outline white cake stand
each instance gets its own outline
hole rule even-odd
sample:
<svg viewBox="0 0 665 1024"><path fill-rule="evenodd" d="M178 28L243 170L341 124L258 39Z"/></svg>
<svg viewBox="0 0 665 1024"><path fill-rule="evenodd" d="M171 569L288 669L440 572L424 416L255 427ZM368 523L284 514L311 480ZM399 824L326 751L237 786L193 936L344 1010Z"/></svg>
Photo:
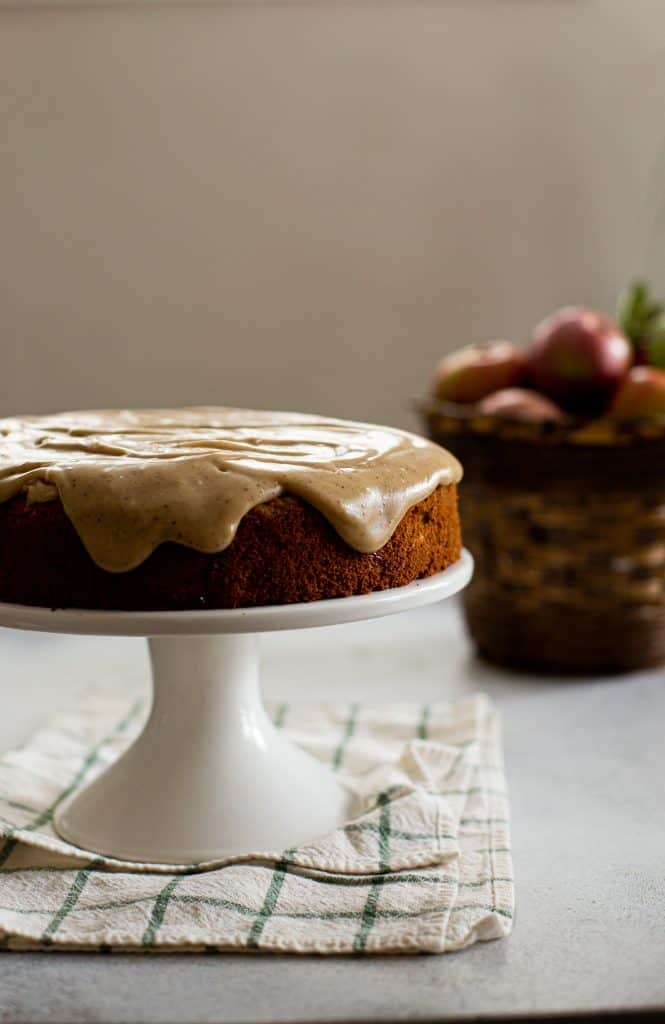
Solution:
<svg viewBox="0 0 665 1024"><path fill-rule="evenodd" d="M152 666L153 704L143 732L114 764L58 807L54 824L61 837L90 851L122 860L180 865L206 862L234 854L283 850L324 835L344 823L353 812L350 795L330 769L294 745L268 719L259 695L258 633L359 621L415 608L449 597L467 585L474 566L466 550L459 561L443 572L404 587L358 596L300 604L228 610L144 612L58 610L0 603L0 625L15 628L75 634L148 637Z"/></svg>

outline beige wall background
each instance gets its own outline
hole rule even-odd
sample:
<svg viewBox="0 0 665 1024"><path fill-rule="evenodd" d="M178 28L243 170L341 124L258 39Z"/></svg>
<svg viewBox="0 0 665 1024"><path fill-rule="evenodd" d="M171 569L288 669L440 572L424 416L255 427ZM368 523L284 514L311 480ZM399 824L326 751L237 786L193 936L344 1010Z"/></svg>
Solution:
<svg viewBox="0 0 665 1024"><path fill-rule="evenodd" d="M524 337L533 323L556 305L575 300L612 307L617 289L634 272L649 272L665 292L665 4L660 0L496 0L373 2L303 2L0 8L0 406L2 413L104 405L218 403L295 408L410 424L409 400L425 388L431 367L444 349L490 336Z"/></svg>

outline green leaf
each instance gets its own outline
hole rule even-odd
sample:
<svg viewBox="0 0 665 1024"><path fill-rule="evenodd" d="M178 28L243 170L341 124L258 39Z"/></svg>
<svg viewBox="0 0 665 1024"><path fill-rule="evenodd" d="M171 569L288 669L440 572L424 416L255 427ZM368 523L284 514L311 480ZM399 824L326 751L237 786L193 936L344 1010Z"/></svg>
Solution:
<svg viewBox="0 0 665 1024"><path fill-rule="evenodd" d="M645 342L648 350L650 343L650 338L663 330L663 315L665 311L663 304L657 301L652 297L648 283L638 279L620 295L617 306L617 319L620 327L635 347ZM660 348L660 340L656 347Z"/></svg>
<svg viewBox="0 0 665 1024"><path fill-rule="evenodd" d="M665 321L661 319L659 323L652 328L649 334L646 347L648 363L653 366L665 370Z"/></svg>

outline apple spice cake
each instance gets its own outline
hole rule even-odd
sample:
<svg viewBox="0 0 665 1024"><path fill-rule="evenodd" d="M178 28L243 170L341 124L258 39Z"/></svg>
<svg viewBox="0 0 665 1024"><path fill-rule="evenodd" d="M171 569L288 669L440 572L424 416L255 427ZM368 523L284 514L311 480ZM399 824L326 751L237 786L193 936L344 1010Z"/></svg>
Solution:
<svg viewBox="0 0 665 1024"><path fill-rule="evenodd" d="M441 571L461 557L461 542L456 489L462 469L452 454L432 442L400 430L295 413L273 413L225 408L195 408L174 410L104 411L0 419L0 601L57 608L148 610L250 607L334 598L400 586Z"/></svg>

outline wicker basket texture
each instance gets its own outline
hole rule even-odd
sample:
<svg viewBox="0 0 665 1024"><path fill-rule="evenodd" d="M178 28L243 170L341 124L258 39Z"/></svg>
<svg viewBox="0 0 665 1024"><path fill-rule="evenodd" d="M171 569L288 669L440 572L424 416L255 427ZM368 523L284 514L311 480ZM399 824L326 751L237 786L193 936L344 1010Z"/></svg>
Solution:
<svg viewBox="0 0 665 1024"><path fill-rule="evenodd" d="M457 408L428 405L422 409L430 437L453 451L464 465L465 476L459 492L464 538L476 561L475 576L464 597L468 627L481 653L499 664L571 674L625 671L665 663L665 424L653 422L624 426L605 420L589 424L543 425L511 423L471 415Z"/></svg>

